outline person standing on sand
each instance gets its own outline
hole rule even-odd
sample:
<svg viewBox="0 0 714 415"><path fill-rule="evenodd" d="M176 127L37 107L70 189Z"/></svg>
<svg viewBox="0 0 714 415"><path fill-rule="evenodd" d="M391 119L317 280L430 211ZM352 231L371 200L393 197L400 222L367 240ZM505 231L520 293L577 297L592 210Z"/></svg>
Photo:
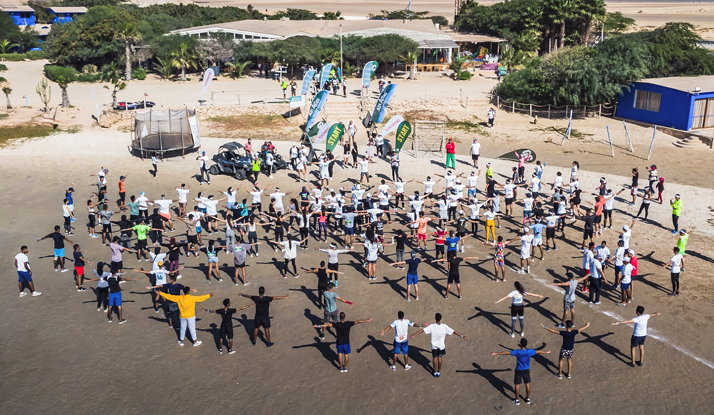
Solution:
<svg viewBox="0 0 714 415"><path fill-rule="evenodd" d="M338 354L338 363L340 367L340 372L345 373L349 370L347 368L349 360L349 355L351 351L349 336L351 328L355 325L373 321L372 318L364 320L346 321L346 316L344 312L340 312L339 317L340 321L333 323L327 323L320 325L315 325L312 327L321 329L329 327L335 327L337 337L336 346L336 350Z"/></svg>
<svg viewBox="0 0 714 415"><path fill-rule="evenodd" d="M68 270L65 266L65 249L64 240L71 244L75 244L73 242L60 233L60 226L54 226L54 232L47 235L43 237L38 239L38 243L39 242L50 237L53 241L54 253L54 268L55 272L61 270L61 272L67 272Z"/></svg>
<svg viewBox="0 0 714 415"><path fill-rule="evenodd" d="M256 345L256 341L261 325L264 329L268 348L275 344L271 342L270 331L271 324L270 322L269 309L270 303L274 300L280 300L289 298L289 296L280 296L273 297L269 296L265 296L265 288L261 286L258 291L259 296L250 296L240 293L238 297L244 297L249 298L255 303L256 311L254 321L255 325L254 334L251 340L252 345Z"/></svg>
<svg viewBox="0 0 714 415"><path fill-rule="evenodd" d="M417 250L412 250L410 254L411 258L401 262L396 262L389 265L394 266L408 265L407 278L407 301L410 302L411 300L411 290L412 286L414 287L416 300L419 301L418 276L418 267L422 260L421 258L417 258Z"/></svg>
<svg viewBox="0 0 714 415"><path fill-rule="evenodd" d="M680 273L684 267L684 259L678 247L673 247L673 256L667 263L662 266L666 269L666 267L671 265L671 273L672 293L667 295L674 296L679 296L679 277Z"/></svg>
<svg viewBox="0 0 714 415"><path fill-rule="evenodd" d="M644 345L647 334L647 328L648 320L652 317L662 315L658 312L650 314L644 314L645 310L643 306L637 306L636 311L636 317L630 320L622 321L617 321L610 324L614 325L627 324L634 324L634 330L631 339L631 362L628 366L635 367L635 364L642 367L644 364ZM635 363L635 358L636 348L639 348L640 352L640 360Z"/></svg>
<svg viewBox="0 0 714 415"><path fill-rule="evenodd" d="M396 370L396 366L398 359L398 355L402 354L404 358L404 369L408 370L412 367L408 362L408 328L414 326L414 322L404 318L404 311L398 311L398 319L393 321L391 324L381 331L381 336L385 336L383 335L393 327L395 330L395 336L393 354L393 361L390 367L392 370ZM423 328L420 324L418 327Z"/></svg>
<svg viewBox="0 0 714 415"><path fill-rule="evenodd" d="M442 366L442 359L446 352L445 349L445 341L446 335L450 335L455 334L468 342L468 338L463 334L461 334L447 325L441 323L442 317L441 313L435 313L435 323L422 328L414 334L410 336L411 339L423 332L431 336L431 346L433 365L433 376L439 378Z"/></svg>
<svg viewBox="0 0 714 415"><path fill-rule="evenodd" d="M679 232L679 219L681 214L682 208L682 202L680 194L676 194L674 199L670 199L670 206L672 209L672 219L673 227L672 234L675 235Z"/></svg>
<svg viewBox="0 0 714 415"><path fill-rule="evenodd" d="M349 301L338 296L333 290L335 287L335 283L329 283L327 286L327 291L323 293L325 306L324 307L323 320L326 323L334 323L339 321L338 319L339 313L337 307L337 300L338 300L350 305L353 305L353 303ZM320 340L325 340L324 331L324 327L320 333Z"/></svg>
<svg viewBox="0 0 714 415"><path fill-rule="evenodd" d="M202 302L207 300L215 294L211 293L199 296L190 295L191 290L189 286L184 286L182 295L173 295L162 292L158 292L160 296L167 300L175 302L178 306L180 314L180 324L181 326L179 336L178 345L183 346L187 328L189 330L194 347L198 346L203 343L197 339L195 325L195 304L198 302Z"/></svg>
<svg viewBox="0 0 714 415"><path fill-rule="evenodd" d="M18 274L19 292L20 290L19 298L28 295L24 292L23 283L26 283L34 298L43 294L35 290L34 283L32 279L32 273L29 262L29 259L27 255L28 251L28 246L21 246L21 252L16 255L14 259L14 263Z"/></svg>
<svg viewBox="0 0 714 415"><path fill-rule="evenodd" d="M520 336L524 338L524 306L523 301L525 296L532 296L540 298L546 298L543 296L538 294L526 292L524 288L520 282L516 281L514 283L514 290L506 296L496 301L495 304L496 304L511 297L512 302L511 309L511 331L510 335L513 339L515 336L516 321L518 318L520 325Z"/></svg>
<svg viewBox="0 0 714 415"><path fill-rule="evenodd" d="M559 371L556 376L558 379L562 379L562 372L563 360L567 358L568 367L568 371L565 376L569 379L572 377L572 359L575 341L575 336L579 333L581 333L590 326L590 322L587 322L583 328L579 329L572 329L573 325L573 321L567 320L565 323L565 330L561 331L557 331L549 328L542 324L540 326L552 333L560 335L563 339L563 343L560 351L558 367Z"/></svg>
<svg viewBox="0 0 714 415"><path fill-rule="evenodd" d="M206 152L202 151L201 155L196 158L196 160L199 160L200 173L199 182L202 185L204 181L204 173L205 175L207 184L210 185L210 176L208 163L210 159L206 156Z"/></svg>
<svg viewBox="0 0 714 415"><path fill-rule="evenodd" d="M493 128L496 111L491 107L489 110L487 115L489 128ZM500 71L499 73L499 80L500 78Z"/></svg>
<svg viewBox="0 0 714 415"><path fill-rule="evenodd" d="M478 161L481 151L481 144L479 143L477 138L474 138L471 147L470 151L472 160L473 167L477 169L478 169Z"/></svg>
<svg viewBox="0 0 714 415"><path fill-rule="evenodd" d="M550 354L551 350L545 351L539 351L532 349L527 349L526 347L528 343L527 339L522 338L519 343L520 349L501 352L494 352L490 353L491 356L506 355L515 356L517 359L517 365L515 371L514 381L515 397L512 401L515 405L520 405L520 387L521 383L524 383L526 388L526 396L525 401L529 406L531 402L530 398L531 392L530 362L532 357L538 354Z"/></svg>
<svg viewBox="0 0 714 415"><path fill-rule="evenodd" d="M223 341L225 337L228 341L228 354L233 354L236 352L233 348L233 327L232 316L238 311L244 310L255 306L255 304L245 306L237 308L230 308L230 299L226 298L223 302L224 307L213 311L213 313L220 315L222 319L219 331L219 346L218 350L219 354L223 354ZM205 308L199 309L210 314L212 310Z"/></svg>
<svg viewBox="0 0 714 415"><path fill-rule="evenodd" d="M446 169L451 168L456 169L455 162L455 144L452 139L453 138L449 137L445 146L446 150L446 160L445 167Z"/></svg>
<svg viewBox="0 0 714 415"><path fill-rule="evenodd" d="M574 274L570 272L566 273L569 281L562 283L552 283L547 285L552 286L559 286L566 287L563 304L564 308L563 316L561 324L556 325L557 328L565 328L565 323L569 311L570 313L570 321L574 323L575 319L575 309L574 311L576 297L575 293L577 289L578 284L586 282L590 275L586 275L579 279L576 279Z"/></svg>

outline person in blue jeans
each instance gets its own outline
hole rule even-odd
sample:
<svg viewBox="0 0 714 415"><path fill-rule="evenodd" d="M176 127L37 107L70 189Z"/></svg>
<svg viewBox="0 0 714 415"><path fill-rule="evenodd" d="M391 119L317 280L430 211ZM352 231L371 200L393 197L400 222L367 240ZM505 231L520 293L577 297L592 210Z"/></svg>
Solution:
<svg viewBox="0 0 714 415"><path fill-rule="evenodd" d="M347 372L347 367L349 360L349 355L351 351L349 336L351 328L355 325L373 321L372 318L364 320L346 321L346 316L344 312L340 312L339 317L340 322L326 323L319 325L314 325L313 328L321 328L334 327L336 332L337 341L336 342L336 350L338 354L338 361L340 372L344 373Z"/></svg>
<svg viewBox="0 0 714 415"><path fill-rule="evenodd" d="M524 383L526 387L526 404L530 404L531 402L530 398L531 392L530 364L531 358L537 354L550 354L551 350L545 351L539 351L532 349L527 349L528 340L522 337L519 343L520 349L501 352L494 352L490 353L491 356L506 355L515 356L517 359L517 363L514 380L515 398L513 401L516 405L520 405L519 395L521 383Z"/></svg>

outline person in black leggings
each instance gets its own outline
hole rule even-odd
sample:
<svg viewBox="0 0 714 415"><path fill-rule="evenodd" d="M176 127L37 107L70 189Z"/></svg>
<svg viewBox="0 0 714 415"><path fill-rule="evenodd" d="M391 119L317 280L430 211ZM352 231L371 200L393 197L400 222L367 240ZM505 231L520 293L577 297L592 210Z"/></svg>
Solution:
<svg viewBox="0 0 714 415"><path fill-rule="evenodd" d="M337 271L327 269L326 265L324 260L320 262L320 268L313 268L305 273L312 274L316 274L318 281L318 300L320 307L325 308L324 293L328 290L329 280L329 274L343 274Z"/></svg>
<svg viewBox="0 0 714 415"><path fill-rule="evenodd" d="M104 271L105 264L102 262L98 262L96 268L94 272L97 278L91 279L86 279L86 281L97 281L97 303L98 311L102 310L106 311L108 307L108 302L109 288L107 278L111 276L111 273Z"/></svg>
<svg viewBox="0 0 714 415"><path fill-rule="evenodd" d="M648 213L651 201L652 192L648 189L647 188L642 198L642 202L639 209L637 214L636 216L638 219L643 210L645 211L644 219L648 219Z"/></svg>
<svg viewBox="0 0 714 415"><path fill-rule="evenodd" d="M397 180L398 177L399 179L399 173L400 159L399 154L392 151L390 154L390 163L391 167L392 179L393 181Z"/></svg>

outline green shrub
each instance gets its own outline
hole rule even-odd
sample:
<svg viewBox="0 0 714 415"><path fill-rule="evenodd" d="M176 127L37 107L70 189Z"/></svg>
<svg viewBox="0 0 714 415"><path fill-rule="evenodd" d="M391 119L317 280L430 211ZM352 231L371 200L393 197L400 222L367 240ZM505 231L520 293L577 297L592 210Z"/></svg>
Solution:
<svg viewBox="0 0 714 415"><path fill-rule="evenodd" d="M30 51L26 52L26 57L31 60L40 60L45 58L44 53L44 52L40 50L41 51Z"/></svg>
<svg viewBox="0 0 714 415"><path fill-rule="evenodd" d="M56 65L52 65L48 64L44 66L44 72L46 77L51 80L55 81L62 77L67 80L71 80L72 81L76 79L77 73L75 69L71 67L67 67Z"/></svg>
<svg viewBox="0 0 714 415"><path fill-rule="evenodd" d="M132 79L141 80L145 80L147 75L147 71L143 68L138 67L133 69L131 74L132 78Z"/></svg>
<svg viewBox="0 0 714 415"><path fill-rule="evenodd" d="M83 66L82 65L81 72L87 74L92 74L98 72L98 68L96 65L92 64L87 64Z"/></svg>
<svg viewBox="0 0 714 415"><path fill-rule="evenodd" d="M471 72L467 71L459 71L457 74L457 79L460 80L469 80L471 79L473 75Z"/></svg>
<svg viewBox="0 0 714 415"><path fill-rule="evenodd" d="M100 81L101 75L100 73L93 73L89 74L78 74L76 77L76 81L79 82L90 83L94 83Z"/></svg>
<svg viewBox="0 0 714 415"><path fill-rule="evenodd" d="M17 54L11 53L13 54L0 54L0 61L4 61L2 60L14 62L17 61L23 61L27 58L25 54Z"/></svg>

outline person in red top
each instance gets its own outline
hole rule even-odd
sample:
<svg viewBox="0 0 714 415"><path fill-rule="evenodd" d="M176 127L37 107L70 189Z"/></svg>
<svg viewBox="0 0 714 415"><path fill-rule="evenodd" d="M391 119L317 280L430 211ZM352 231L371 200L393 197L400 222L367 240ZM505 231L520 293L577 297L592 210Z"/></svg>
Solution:
<svg viewBox="0 0 714 415"><path fill-rule="evenodd" d="M630 263L633 267L631 276L630 291L630 295L629 300L632 300L634 297L634 284L638 271L638 263L636 255L633 249L628 249L628 255L630 258Z"/></svg>
<svg viewBox="0 0 714 415"><path fill-rule="evenodd" d="M454 169L456 168L455 163L455 143L454 143L452 138L448 138L447 141L445 148L446 148L446 161L445 168L450 168L450 166Z"/></svg>
<svg viewBox="0 0 714 415"><path fill-rule="evenodd" d="M445 239L448 234L447 231L439 227L437 227L435 232L432 233L435 237L436 241L435 242L436 259L444 256L445 252L444 248L445 246Z"/></svg>

